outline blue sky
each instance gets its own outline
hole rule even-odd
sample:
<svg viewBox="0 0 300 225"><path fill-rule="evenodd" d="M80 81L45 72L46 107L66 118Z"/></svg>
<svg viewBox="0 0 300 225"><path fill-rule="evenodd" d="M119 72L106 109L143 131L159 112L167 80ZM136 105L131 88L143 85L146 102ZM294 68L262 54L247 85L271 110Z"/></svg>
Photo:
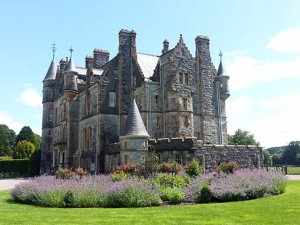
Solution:
<svg viewBox="0 0 300 225"><path fill-rule="evenodd" d="M37 133L41 134L42 94L42 82L52 59L51 45L55 42L57 47L56 56L56 64L62 58L68 56L70 46L74 48L73 56L76 66L84 66L84 57L91 54L95 48L107 49L111 54L111 58L116 54L118 47L118 32L122 29L136 30L137 36L137 51L160 55L163 40L168 39L171 47L175 46L181 33L191 52L195 56L195 47L194 40L197 35L208 35L211 41L210 46L213 63L218 67L219 61L219 49L223 50L223 60L230 78L231 97L227 100L228 131L232 134L238 128L249 130L264 147L285 145L294 140L300 140L300 38L300 1L294 0L214 0L210 1L194 0L163 0L136 0L102 1L104 0L69 1L47 0L25 1L10 0L1 3L0 12L0 75L2 83L0 90L0 123L6 124L18 133L24 125L28 125Z"/></svg>

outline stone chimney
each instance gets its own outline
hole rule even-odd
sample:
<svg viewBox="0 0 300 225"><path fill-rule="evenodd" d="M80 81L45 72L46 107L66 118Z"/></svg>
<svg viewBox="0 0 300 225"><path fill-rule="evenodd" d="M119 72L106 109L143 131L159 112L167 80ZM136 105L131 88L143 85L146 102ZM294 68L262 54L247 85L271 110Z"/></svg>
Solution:
<svg viewBox="0 0 300 225"><path fill-rule="evenodd" d="M119 33L119 53L121 53L128 56L131 54L131 55L136 57L136 32L132 30L133 31L130 31L122 29Z"/></svg>
<svg viewBox="0 0 300 225"><path fill-rule="evenodd" d="M95 49L93 52L94 55L93 60L94 60L93 63L93 67L99 69L103 67L103 65L105 65L109 60L110 53L106 50L99 49Z"/></svg>
<svg viewBox="0 0 300 225"><path fill-rule="evenodd" d="M91 56L86 56L85 59L85 66L86 68L93 67L94 62L94 58Z"/></svg>
<svg viewBox="0 0 300 225"><path fill-rule="evenodd" d="M167 39L166 40L165 39L163 43L163 47L162 54L163 54L169 51L169 43Z"/></svg>

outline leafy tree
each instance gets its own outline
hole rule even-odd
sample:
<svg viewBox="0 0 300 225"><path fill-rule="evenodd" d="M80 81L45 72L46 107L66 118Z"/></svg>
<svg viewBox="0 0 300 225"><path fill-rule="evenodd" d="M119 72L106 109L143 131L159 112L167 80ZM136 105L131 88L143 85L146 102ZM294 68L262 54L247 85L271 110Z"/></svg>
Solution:
<svg viewBox="0 0 300 225"><path fill-rule="evenodd" d="M7 125L1 124L0 125L0 156L11 156L12 152L12 146L14 145L15 137L15 133L14 131L9 129Z"/></svg>
<svg viewBox="0 0 300 225"><path fill-rule="evenodd" d="M285 149L282 154L282 159L284 162L285 163L293 165L300 164L300 161L298 161L297 157L300 152L300 141L291 141L287 147Z"/></svg>
<svg viewBox="0 0 300 225"><path fill-rule="evenodd" d="M268 150L264 150L262 151L263 159L263 163L265 164L269 164L271 162L271 158L270 154Z"/></svg>
<svg viewBox="0 0 300 225"><path fill-rule="evenodd" d="M42 139L40 135L34 133L35 142L34 143L36 151L37 150L41 149L41 145Z"/></svg>
<svg viewBox="0 0 300 225"><path fill-rule="evenodd" d="M235 133L234 135L228 135L228 144L234 145L232 144L249 145L255 145L259 146L260 144L259 142L255 140L254 135L249 132L249 131L238 129Z"/></svg>
<svg viewBox="0 0 300 225"><path fill-rule="evenodd" d="M13 158L18 159L26 159L30 158L32 154L33 154L35 150L35 146L31 142L24 140L20 140L16 145L14 149L13 156Z"/></svg>
<svg viewBox="0 0 300 225"><path fill-rule="evenodd" d="M16 138L16 143L18 143L20 141L25 140L30 142L34 144L35 144L35 136L32 130L29 126L24 126L19 133Z"/></svg>
<svg viewBox="0 0 300 225"><path fill-rule="evenodd" d="M282 159L282 154L276 154L272 156L272 165L274 166L275 165L284 164L283 160Z"/></svg>

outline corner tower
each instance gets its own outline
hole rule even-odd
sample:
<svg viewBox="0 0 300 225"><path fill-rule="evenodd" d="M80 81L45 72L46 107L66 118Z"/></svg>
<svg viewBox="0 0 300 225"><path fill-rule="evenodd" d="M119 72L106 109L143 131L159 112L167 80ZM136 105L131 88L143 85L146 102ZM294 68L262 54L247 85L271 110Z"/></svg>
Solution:
<svg viewBox="0 0 300 225"><path fill-rule="evenodd" d="M41 162L41 166L40 173L50 172L46 170L52 167L52 139L53 117L54 94L54 92L57 69L55 61L55 54L56 48L54 43L52 48L53 54L53 58L46 75L43 81L43 107L42 130L42 141Z"/></svg>
<svg viewBox="0 0 300 225"><path fill-rule="evenodd" d="M230 95L229 91L228 84L229 77L223 65L222 60L223 53L220 50L220 61L218 69L217 75L215 78L216 101L216 109L217 113L216 114L217 120L216 120L218 135L218 143L221 144L227 144L227 130L226 111L225 102Z"/></svg>

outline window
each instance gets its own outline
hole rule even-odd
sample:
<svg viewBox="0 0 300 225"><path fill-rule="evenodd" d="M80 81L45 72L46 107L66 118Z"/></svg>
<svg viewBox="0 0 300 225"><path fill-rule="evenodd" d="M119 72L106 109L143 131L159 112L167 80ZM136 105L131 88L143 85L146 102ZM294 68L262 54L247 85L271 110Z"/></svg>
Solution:
<svg viewBox="0 0 300 225"><path fill-rule="evenodd" d="M187 84L189 83L188 79L189 81L188 73L185 73L184 76L184 83Z"/></svg>
<svg viewBox="0 0 300 225"><path fill-rule="evenodd" d="M173 152L173 160L179 164L182 164L182 161L181 152Z"/></svg>
<svg viewBox="0 0 300 225"><path fill-rule="evenodd" d="M171 106L173 109L176 108L176 98L171 98Z"/></svg>
<svg viewBox="0 0 300 225"><path fill-rule="evenodd" d="M186 98L182 98L183 103L183 107L186 111L187 109L187 99Z"/></svg>
<svg viewBox="0 0 300 225"><path fill-rule="evenodd" d="M84 128L83 132L83 136L84 150L87 151L91 149L92 141L92 127L90 126L85 128Z"/></svg>
<svg viewBox="0 0 300 225"><path fill-rule="evenodd" d="M183 83L183 73L181 72L179 72L179 82L182 83Z"/></svg>
<svg viewBox="0 0 300 225"><path fill-rule="evenodd" d="M183 125L184 127L188 127L189 125L189 120L187 116L183 116Z"/></svg>
<svg viewBox="0 0 300 225"><path fill-rule="evenodd" d="M156 123L155 121L156 125L157 128L160 127L160 117L156 117Z"/></svg>
<svg viewBox="0 0 300 225"><path fill-rule="evenodd" d="M172 116L172 126L175 127L177 126L177 116Z"/></svg>
<svg viewBox="0 0 300 225"><path fill-rule="evenodd" d="M157 95L155 95L155 103L158 104L159 98L159 96Z"/></svg>
<svg viewBox="0 0 300 225"><path fill-rule="evenodd" d="M51 122L52 122L53 118L53 115L51 111L49 114L48 121Z"/></svg>
<svg viewBox="0 0 300 225"><path fill-rule="evenodd" d="M90 94L88 93L85 98L85 115L89 115L90 113Z"/></svg>
<svg viewBox="0 0 300 225"><path fill-rule="evenodd" d="M116 107L116 93L114 92L109 92L109 107Z"/></svg>

